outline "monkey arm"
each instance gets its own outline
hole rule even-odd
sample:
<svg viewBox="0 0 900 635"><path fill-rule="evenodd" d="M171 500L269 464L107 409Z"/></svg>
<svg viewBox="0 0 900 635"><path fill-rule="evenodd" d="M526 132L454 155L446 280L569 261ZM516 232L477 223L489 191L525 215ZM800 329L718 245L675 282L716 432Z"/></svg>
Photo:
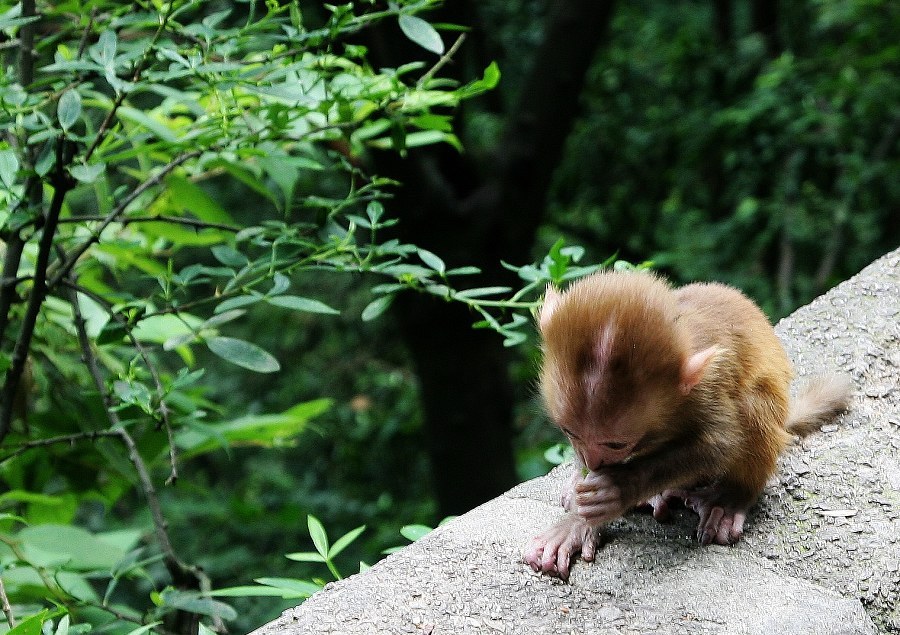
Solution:
<svg viewBox="0 0 900 635"><path fill-rule="evenodd" d="M580 482L575 484L575 503L573 511L593 523L609 522L666 490L691 487L704 479L719 477L731 456L726 443L718 444L716 438L701 434L670 442L660 449L620 464L607 466L590 473Z"/></svg>

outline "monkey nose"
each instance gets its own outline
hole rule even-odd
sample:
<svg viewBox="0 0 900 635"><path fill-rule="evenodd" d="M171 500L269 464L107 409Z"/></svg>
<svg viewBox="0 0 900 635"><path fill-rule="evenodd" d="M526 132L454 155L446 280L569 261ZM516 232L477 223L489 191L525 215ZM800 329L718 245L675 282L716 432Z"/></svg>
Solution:
<svg viewBox="0 0 900 635"><path fill-rule="evenodd" d="M630 452L630 447L613 449L602 445L595 447L589 448L582 453L582 458L585 466L594 472L604 466L612 465L623 462L628 456Z"/></svg>

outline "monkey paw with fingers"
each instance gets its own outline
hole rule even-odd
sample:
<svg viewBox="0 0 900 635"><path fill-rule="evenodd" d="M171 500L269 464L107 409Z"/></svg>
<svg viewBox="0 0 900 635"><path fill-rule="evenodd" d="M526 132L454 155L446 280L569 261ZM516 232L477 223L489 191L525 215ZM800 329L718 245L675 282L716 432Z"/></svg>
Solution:
<svg viewBox="0 0 900 635"><path fill-rule="evenodd" d="M595 557L599 541L599 527L589 523L578 515L567 514L563 519L550 529L531 540L525 552L524 561L536 572L568 580L572 560L580 555L583 561L592 561Z"/></svg>
<svg viewBox="0 0 900 635"><path fill-rule="evenodd" d="M631 508L623 501L621 489L615 485L611 476L605 472L591 472L575 485L575 512L592 524L596 524L608 522L624 515Z"/></svg>
<svg viewBox="0 0 900 635"><path fill-rule="evenodd" d="M571 512L575 512L576 502L575 503L576 491L576 487L585 480L581 470L577 466L565 483L561 491L560 500L561 507L567 511Z"/></svg>
<svg viewBox="0 0 900 635"><path fill-rule="evenodd" d="M720 490L715 487L707 487L690 492L685 497L685 504L700 516L697 532L698 539L703 546L713 543L721 545L732 545L739 541L743 534L743 526L746 519L747 511L746 507L728 505L722 500Z"/></svg>

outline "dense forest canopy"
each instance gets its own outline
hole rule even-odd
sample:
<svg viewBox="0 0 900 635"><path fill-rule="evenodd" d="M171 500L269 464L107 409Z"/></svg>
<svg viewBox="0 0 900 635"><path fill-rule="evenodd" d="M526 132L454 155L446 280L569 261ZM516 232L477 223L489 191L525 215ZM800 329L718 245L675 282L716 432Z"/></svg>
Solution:
<svg viewBox="0 0 900 635"><path fill-rule="evenodd" d="M900 5L889 0L682 0L667 2L367 0L342 4L284 1L0 1L0 257L0 603L4 633L247 631L320 587L523 479L546 471L559 452L532 392L537 360L530 315L548 281L560 285L604 266L652 265L677 281L722 279L747 291L777 319L897 245L900 238L900 43Z"/></svg>

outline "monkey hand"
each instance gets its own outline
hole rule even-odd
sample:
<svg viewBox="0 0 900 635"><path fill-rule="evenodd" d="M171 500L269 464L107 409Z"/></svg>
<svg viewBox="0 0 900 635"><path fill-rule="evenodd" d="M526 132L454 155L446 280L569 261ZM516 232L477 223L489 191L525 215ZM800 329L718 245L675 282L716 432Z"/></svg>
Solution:
<svg viewBox="0 0 900 635"><path fill-rule="evenodd" d="M580 516L573 514L567 514L556 525L531 540L524 554L524 560L535 572L542 573L568 581L572 560L580 554L582 559L587 562L594 560L599 540L599 526L590 523Z"/></svg>
<svg viewBox="0 0 900 635"><path fill-rule="evenodd" d="M584 476L582 473L583 468L576 465L571 475L564 484L561 491L560 502L561 506L567 511L571 512L575 512L576 486L584 480Z"/></svg>
<svg viewBox="0 0 900 635"><path fill-rule="evenodd" d="M574 486L575 496L575 512L591 524L598 524L608 522L625 514L631 506L624 501L621 488L616 485L608 471L591 472Z"/></svg>

